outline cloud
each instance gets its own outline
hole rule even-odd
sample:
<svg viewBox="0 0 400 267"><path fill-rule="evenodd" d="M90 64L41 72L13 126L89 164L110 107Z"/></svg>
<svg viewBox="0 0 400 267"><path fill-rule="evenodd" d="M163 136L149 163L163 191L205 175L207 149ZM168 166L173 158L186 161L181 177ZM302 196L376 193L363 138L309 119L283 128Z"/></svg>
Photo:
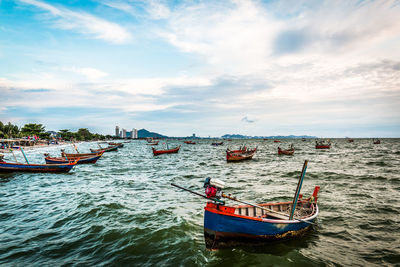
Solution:
<svg viewBox="0 0 400 267"><path fill-rule="evenodd" d="M247 115L240 120L243 122L249 123L253 123L256 121L254 120L250 120Z"/></svg>
<svg viewBox="0 0 400 267"><path fill-rule="evenodd" d="M131 34L118 24L105 20L84 12L78 12L65 8L59 8L43 2L35 0L19 0L22 2L36 7L49 12L51 16L55 18L53 25L58 28L70 30L74 30L78 32L89 36L96 39L101 39L113 43L120 44L128 42L132 38Z"/></svg>
<svg viewBox="0 0 400 267"><path fill-rule="evenodd" d="M161 1L153 0L124 1L120 1L103 1L102 4L129 14L142 19L149 19L156 20L167 19L170 15L170 10L167 5L162 3Z"/></svg>

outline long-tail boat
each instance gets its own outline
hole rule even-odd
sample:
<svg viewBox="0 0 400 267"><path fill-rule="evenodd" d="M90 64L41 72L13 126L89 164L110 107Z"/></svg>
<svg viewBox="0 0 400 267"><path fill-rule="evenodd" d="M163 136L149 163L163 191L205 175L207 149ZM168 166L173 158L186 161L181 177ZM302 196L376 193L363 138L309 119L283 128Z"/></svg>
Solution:
<svg viewBox="0 0 400 267"><path fill-rule="evenodd" d="M316 145L315 148L318 149L330 149L331 145L331 143L329 142L325 143L324 141L316 141Z"/></svg>
<svg viewBox="0 0 400 267"><path fill-rule="evenodd" d="M152 146L153 155L156 156L163 154L165 154L178 153L179 149L180 149L181 145L179 145L176 147L171 149L161 150L157 150L153 147Z"/></svg>
<svg viewBox="0 0 400 267"><path fill-rule="evenodd" d="M223 142L214 142L210 145L217 146L223 145Z"/></svg>
<svg viewBox="0 0 400 267"><path fill-rule="evenodd" d="M196 144L196 142L192 141L184 141L184 143L189 144Z"/></svg>
<svg viewBox="0 0 400 267"><path fill-rule="evenodd" d="M146 144L150 146L154 146L158 145L159 141L155 141L153 142L149 142Z"/></svg>
<svg viewBox="0 0 400 267"><path fill-rule="evenodd" d="M93 153L98 153L103 151L106 152L117 151L119 147L120 146L110 146L106 148L92 149L89 150Z"/></svg>
<svg viewBox="0 0 400 267"><path fill-rule="evenodd" d="M61 164L31 164L17 163L13 163L2 161L0 161L0 173L21 172L25 172L48 173L65 173L70 171L77 163L77 161L72 161L67 163Z"/></svg>
<svg viewBox="0 0 400 267"><path fill-rule="evenodd" d="M347 140L349 143L353 143L354 141L355 140L351 138L347 138Z"/></svg>
<svg viewBox="0 0 400 267"><path fill-rule="evenodd" d="M227 162L234 162L252 159L255 154L257 150L257 147L253 149L240 150L236 150L232 151L228 149L227 148L226 154L226 158Z"/></svg>
<svg viewBox="0 0 400 267"><path fill-rule="evenodd" d="M108 145L111 146L118 146L118 148L120 148L124 147L124 144L123 143L119 143L109 142Z"/></svg>
<svg viewBox="0 0 400 267"><path fill-rule="evenodd" d="M293 155L295 151L294 147L293 146L292 144L289 149L283 150L279 147L278 148L278 155Z"/></svg>
<svg viewBox="0 0 400 267"><path fill-rule="evenodd" d="M382 142L378 139L373 139L373 144L379 144Z"/></svg>
<svg viewBox="0 0 400 267"><path fill-rule="evenodd" d="M275 143L280 143L282 141L278 140L274 140Z"/></svg>
<svg viewBox="0 0 400 267"><path fill-rule="evenodd" d="M81 158L76 158L77 162L77 164L92 164L96 163L98 159L100 159L104 152L103 151L93 156L85 156ZM63 164L67 163L71 161L71 158L63 157L50 157L49 154L45 154L45 158L46 164Z"/></svg>
<svg viewBox="0 0 400 267"><path fill-rule="evenodd" d="M204 198L209 199L204 209L204 231L205 243L207 248L213 250L222 248L248 244L252 245L263 244L274 241L280 241L302 236L315 225L315 221L319 213L318 205L317 205L319 186L315 187L312 196L306 199L300 194L302 184L307 166L307 160L304 164L294 197L293 201L283 202L269 202L261 204L253 204L239 199L223 192L222 193L225 183L217 179L206 178L204 183L205 195L198 193L175 184L172 185L179 188ZM222 198L225 198L242 204L239 205L226 205Z"/></svg>
<svg viewBox="0 0 400 267"><path fill-rule="evenodd" d="M65 153L65 152L62 148L61 153L61 157L66 158L68 158L68 160L80 158L89 157L97 156L104 153L103 151L98 152L86 153Z"/></svg>

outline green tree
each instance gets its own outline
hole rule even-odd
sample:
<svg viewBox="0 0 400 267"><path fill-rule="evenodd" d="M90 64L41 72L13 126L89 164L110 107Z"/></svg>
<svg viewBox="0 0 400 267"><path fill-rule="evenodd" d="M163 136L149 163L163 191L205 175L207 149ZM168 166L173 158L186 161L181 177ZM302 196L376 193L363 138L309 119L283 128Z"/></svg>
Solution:
<svg viewBox="0 0 400 267"><path fill-rule="evenodd" d="M90 132L87 128L80 128L77 132L77 136L76 134L77 140L83 140L87 141L92 139L93 138L91 133Z"/></svg>
<svg viewBox="0 0 400 267"><path fill-rule="evenodd" d="M45 133L45 127L41 124L29 123L31 124L25 124L21 129L21 133L26 136L29 136L36 135L40 137L41 135Z"/></svg>
<svg viewBox="0 0 400 267"><path fill-rule="evenodd" d="M18 126L16 125L14 125L9 122L7 123L9 124L3 125L3 133L5 138L8 138L19 137L20 131Z"/></svg>

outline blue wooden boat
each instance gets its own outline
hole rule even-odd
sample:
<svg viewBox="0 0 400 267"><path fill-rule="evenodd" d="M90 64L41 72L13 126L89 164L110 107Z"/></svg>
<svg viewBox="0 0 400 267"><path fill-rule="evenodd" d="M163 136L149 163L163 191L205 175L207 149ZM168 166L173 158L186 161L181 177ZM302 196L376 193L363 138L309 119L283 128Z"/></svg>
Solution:
<svg viewBox="0 0 400 267"><path fill-rule="evenodd" d="M300 196L294 213L294 217L291 221L289 218L293 202L285 202L258 204L259 207L248 205L244 205L228 206L219 204L215 202L209 202L206 204L204 218L204 232L206 247L213 250L216 249L241 245L246 244L263 244L266 242L284 240L300 236L306 233L311 227L318 215L317 197L319 186L316 186L312 196L304 201Z"/></svg>
<svg viewBox="0 0 400 267"><path fill-rule="evenodd" d="M68 172L76 165L77 161L70 162L65 164L31 164L15 163L11 163L3 161L0 161L0 173L21 172L26 172L49 173L64 173Z"/></svg>

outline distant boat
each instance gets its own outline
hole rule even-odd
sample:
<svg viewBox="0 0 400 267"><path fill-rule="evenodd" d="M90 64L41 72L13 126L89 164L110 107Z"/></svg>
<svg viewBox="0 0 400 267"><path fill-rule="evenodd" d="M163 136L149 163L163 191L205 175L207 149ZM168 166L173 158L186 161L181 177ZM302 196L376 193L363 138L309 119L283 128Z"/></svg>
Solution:
<svg viewBox="0 0 400 267"><path fill-rule="evenodd" d="M210 145L214 146L218 146L223 145L223 142L214 142Z"/></svg>
<svg viewBox="0 0 400 267"><path fill-rule="evenodd" d="M47 173L66 173L70 171L77 163L77 161L75 161L63 164L33 164L13 163L9 163L4 161L0 161L0 173L21 172Z"/></svg>
<svg viewBox="0 0 400 267"><path fill-rule="evenodd" d="M373 139L373 144L381 144L381 141L378 139Z"/></svg>
<svg viewBox="0 0 400 267"><path fill-rule="evenodd" d="M291 145L290 148L289 148L285 150L282 150L279 146L278 149L278 155L293 155L295 151L295 148L294 150L293 145Z"/></svg>
<svg viewBox="0 0 400 267"><path fill-rule="evenodd" d="M196 142L190 141L184 141L184 143L189 144L196 144Z"/></svg>
<svg viewBox="0 0 400 267"><path fill-rule="evenodd" d="M238 150L232 151L228 149L227 148L226 154L226 158L227 162L235 162L252 159L255 154L257 150L257 148L253 148L255 149Z"/></svg>
<svg viewBox="0 0 400 267"><path fill-rule="evenodd" d="M331 145L330 141L326 142L323 140L319 141L316 141L316 149L330 149Z"/></svg>
<svg viewBox="0 0 400 267"><path fill-rule="evenodd" d="M179 150L181 146L180 145L176 147L171 149L161 150L157 150L153 147L152 146L153 155L156 156L163 154L178 153Z"/></svg>
<svg viewBox="0 0 400 267"><path fill-rule="evenodd" d="M282 141L278 140L274 140L275 143L280 143Z"/></svg>
<svg viewBox="0 0 400 267"><path fill-rule="evenodd" d="M354 139L350 138L347 137L347 141L350 143L354 142Z"/></svg>
<svg viewBox="0 0 400 267"><path fill-rule="evenodd" d="M306 142L306 138L302 138L303 143L305 140Z"/></svg>

